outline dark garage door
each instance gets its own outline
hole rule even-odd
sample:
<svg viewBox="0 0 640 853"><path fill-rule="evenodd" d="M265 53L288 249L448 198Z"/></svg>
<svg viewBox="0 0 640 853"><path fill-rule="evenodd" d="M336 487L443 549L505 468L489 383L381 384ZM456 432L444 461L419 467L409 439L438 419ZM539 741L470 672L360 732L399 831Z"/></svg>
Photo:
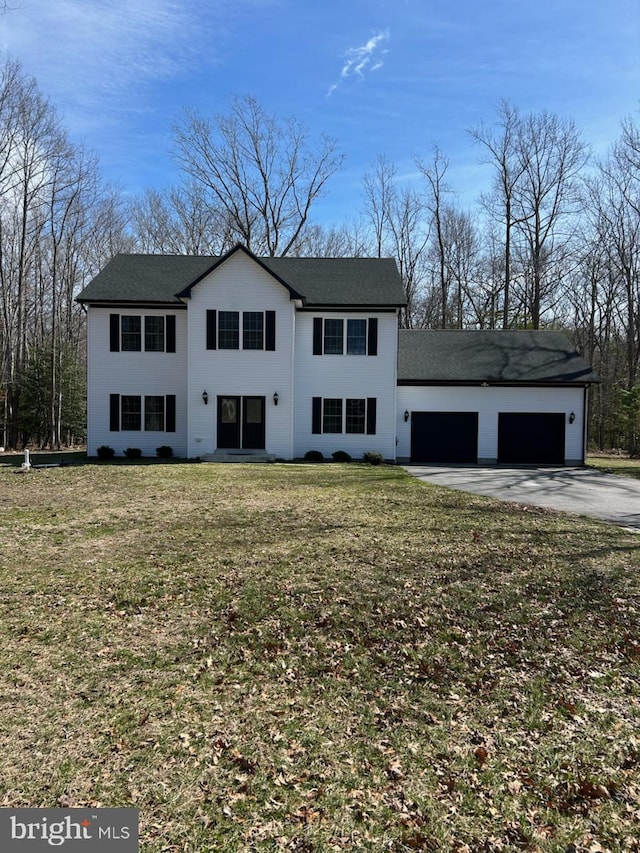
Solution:
<svg viewBox="0 0 640 853"><path fill-rule="evenodd" d="M564 464L565 436L565 413L499 413L498 438L498 462L510 464Z"/></svg>
<svg viewBox="0 0 640 853"><path fill-rule="evenodd" d="M478 433L478 412L413 412L411 416L411 461L417 463L464 463L477 461Z"/></svg>

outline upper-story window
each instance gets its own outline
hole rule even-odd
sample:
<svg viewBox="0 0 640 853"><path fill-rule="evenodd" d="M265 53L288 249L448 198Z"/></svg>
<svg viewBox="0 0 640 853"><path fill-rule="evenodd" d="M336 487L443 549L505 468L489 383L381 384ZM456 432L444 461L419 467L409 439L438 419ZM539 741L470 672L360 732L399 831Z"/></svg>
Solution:
<svg viewBox="0 0 640 853"><path fill-rule="evenodd" d="M264 349L264 316L263 312L243 312L243 349L249 349L260 350Z"/></svg>
<svg viewBox="0 0 640 853"><path fill-rule="evenodd" d="M150 352L164 352L165 348L165 317L161 316L145 316L145 351Z"/></svg>
<svg viewBox="0 0 640 853"><path fill-rule="evenodd" d="M115 352L121 351L126 352L161 352L176 353L176 315L130 315L110 314L110 351Z"/></svg>
<svg viewBox="0 0 640 853"><path fill-rule="evenodd" d="M347 322L347 336L346 340L347 346L347 354L365 355L367 352L367 319L349 319Z"/></svg>
<svg viewBox="0 0 640 853"><path fill-rule="evenodd" d="M325 354L342 354L344 343L344 321L341 319L325 319L324 323L323 346Z"/></svg>
<svg viewBox="0 0 640 853"><path fill-rule="evenodd" d="M219 311L218 344L220 349L239 349L239 312L233 311Z"/></svg>
<svg viewBox="0 0 640 853"><path fill-rule="evenodd" d="M276 350L276 311L247 311L243 312L209 309L206 313L206 348L210 350L223 349L272 351ZM242 323L242 334L239 333Z"/></svg>
<svg viewBox="0 0 640 853"><path fill-rule="evenodd" d="M141 351L142 347L141 338L141 316L121 316L121 347L122 351Z"/></svg>
<svg viewBox="0 0 640 853"><path fill-rule="evenodd" d="M368 355L377 355L378 318L358 318L348 319L315 317L313 323L313 355L327 354Z"/></svg>

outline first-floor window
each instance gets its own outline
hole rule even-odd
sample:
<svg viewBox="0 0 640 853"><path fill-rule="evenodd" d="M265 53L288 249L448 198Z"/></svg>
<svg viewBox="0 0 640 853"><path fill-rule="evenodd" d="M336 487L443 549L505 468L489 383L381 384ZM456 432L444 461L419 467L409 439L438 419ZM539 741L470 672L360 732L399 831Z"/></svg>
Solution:
<svg viewBox="0 0 640 853"><path fill-rule="evenodd" d="M376 398L328 398L314 397L312 401L312 430L313 434L326 433L367 434L376 434L376 416L377 402Z"/></svg>
<svg viewBox="0 0 640 853"><path fill-rule="evenodd" d="M323 408L322 429L323 433L340 433L343 431L342 426L342 399L332 398L325 398L323 401Z"/></svg>
<svg viewBox="0 0 640 853"><path fill-rule="evenodd" d="M122 430L140 431L141 427L141 397L136 395L122 395L121 400L121 426Z"/></svg>
<svg viewBox="0 0 640 853"><path fill-rule="evenodd" d="M165 400L164 396L154 395L152 396L145 396L144 400L145 420L145 431L164 431L165 425Z"/></svg>
<svg viewBox="0 0 640 853"><path fill-rule="evenodd" d="M346 433L365 433L366 419L366 399L346 399L346 420L345 429Z"/></svg>
<svg viewBox="0 0 640 853"><path fill-rule="evenodd" d="M176 432L176 395L126 395L110 394L110 431L137 431Z"/></svg>

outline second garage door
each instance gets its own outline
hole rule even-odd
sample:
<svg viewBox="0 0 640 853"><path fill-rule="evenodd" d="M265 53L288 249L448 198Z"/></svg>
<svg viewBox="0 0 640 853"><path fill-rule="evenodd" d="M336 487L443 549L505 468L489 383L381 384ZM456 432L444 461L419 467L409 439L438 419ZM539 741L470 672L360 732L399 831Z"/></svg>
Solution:
<svg viewBox="0 0 640 853"><path fill-rule="evenodd" d="M420 463L473 463L477 462L478 444L478 412L413 412L411 416L411 462Z"/></svg>
<svg viewBox="0 0 640 853"><path fill-rule="evenodd" d="M499 413L498 438L498 462L506 464L546 464L563 465L565 461L565 413Z"/></svg>

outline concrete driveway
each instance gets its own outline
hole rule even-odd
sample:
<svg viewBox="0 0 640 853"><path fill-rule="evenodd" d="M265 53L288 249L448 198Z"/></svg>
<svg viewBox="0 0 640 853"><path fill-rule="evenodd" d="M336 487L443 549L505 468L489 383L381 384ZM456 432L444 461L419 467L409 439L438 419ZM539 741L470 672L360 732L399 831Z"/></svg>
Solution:
<svg viewBox="0 0 640 853"><path fill-rule="evenodd" d="M591 468L535 468L531 467L509 468L504 467L411 465L405 467L413 475L422 480L442 486L509 501L533 505L590 516L628 528L640 530L640 481L604 473Z"/></svg>

